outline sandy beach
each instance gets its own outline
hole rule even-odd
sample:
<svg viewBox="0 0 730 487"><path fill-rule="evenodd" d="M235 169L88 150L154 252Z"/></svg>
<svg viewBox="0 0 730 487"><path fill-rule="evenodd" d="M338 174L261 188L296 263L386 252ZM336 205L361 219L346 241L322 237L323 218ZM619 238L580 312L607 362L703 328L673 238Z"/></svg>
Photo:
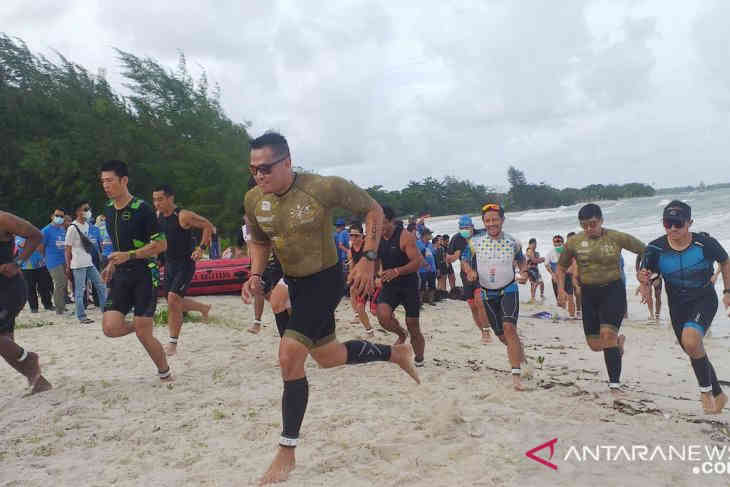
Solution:
<svg viewBox="0 0 730 487"><path fill-rule="evenodd" d="M704 447L727 447L722 463L730 463L730 413L713 416L702 414L695 377L670 328L630 320L621 327L627 338L622 378L626 391L618 400L607 391L604 355L587 350L580 321L553 321L527 317L537 311L557 311L551 295L540 305L524 304L530 289L522 285L519 330L534 372L524 393L511 390L505 348L499 341L483 346L464 302L449 300L424 309L421 322L426 338L426 364L419 387L393 364L374 364L321 370L309 359L310 400L297 453L298 465L286 486L453 486L610 485L633 486L729 485L730 473L693 474L706 461ZM151 362L134 336L113 340L102 335L98 310L88 312L97 324L82 328L73 316L21 313L16 337L20 344L40 354L45 376L54 384L53 391L25 398L25 380L5 365L0 403L0 486L169 486L192 485L227 486L253 484L272 458L281 428L281 383L276 356L278 341L269 308L264 316L265 328L256 337L246 332L254 312L236 296L201 297L213 306L211 323L185 323L178 355L170 359L177 382L161 385ZM700 461L625 458L580 461L574 456L566 459L571 447L600 445L664 447L702 446ZM720 379L730 380L730 338L710 338L705 343ZM361 336L362 327L350 323L354 312L344 300L337 313L340 340ZM526 457L526 451L557 437L552 459L547 448L535 454L555 464L557 471ZM631 316L645 320L647 310L632 297ZM378 332L377 342L391 343L395 337ZM159 339L166 337L166 327L155 329Z"/></svg>

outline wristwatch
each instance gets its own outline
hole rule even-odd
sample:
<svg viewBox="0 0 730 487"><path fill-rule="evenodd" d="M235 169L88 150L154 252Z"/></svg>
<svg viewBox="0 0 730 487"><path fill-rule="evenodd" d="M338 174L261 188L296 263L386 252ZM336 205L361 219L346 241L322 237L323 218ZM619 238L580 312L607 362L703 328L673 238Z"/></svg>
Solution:
<svg viewBox="0 0 730 487"><path fill-rule="evenodd" d="M370 261L374 261L377 260L377 252L373 250L369 250L369 251L364 252L363 256L368 260Z"/></svg>
<svg viewBox="0 0 730 487"><path fill-rule="evenodd" d="M730 289L724 289L723 292L724 296L726 294L730 294Z"/></svg>

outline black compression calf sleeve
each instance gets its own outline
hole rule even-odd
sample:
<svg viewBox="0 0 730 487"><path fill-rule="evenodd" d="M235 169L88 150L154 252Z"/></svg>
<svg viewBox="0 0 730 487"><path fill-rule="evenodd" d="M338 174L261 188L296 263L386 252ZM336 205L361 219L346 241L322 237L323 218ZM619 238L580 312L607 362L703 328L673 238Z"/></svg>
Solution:
<svg viewBox="0 0 730 487"><path fill-rule="evenodd" d="M723 392L718 380L713 366L709 360L708 358L709 367L710 367L711 378L712 390L713 396L717 396L721 394Z"/></svg>
<svg viewBox="0 0 730 487"><path fill-rule="evenodd" d="M296 447L300 429L306 409L308 401L308 382L306 377L289 381L284 381L284 389L282 397L282 407L283 429L279 445L289 447Z"/></svg>
<svg viewBox="0 0 730 487"><path fill-rule="evenodd" d="M698 359L691 358L691 363L695 373L700 388L700 392L708 392L712 391L712 380L711 365L706 355Z"/></svg>
<svg viewBox="0 0 730 487"><path fill-rule="evenodd" d="M284 332L289 321L290 316L288 310L285 310L275 314L275 319L276 323L279 333L280 337L283 337Z"/></svg>
<svg viewBox="0 0 730 487"><path fill-rule="evenodd" d="M391 356L391 347L387 345L375 344L361 340L351 340L344 343L347 350L347 364L359 364L377 361L389 361Z"/></svg>
<svg viewBox="0 0 730 487"><path fill-rule="evenodd" d="M609 348L604 348L603 352L609 378L609 388L618 388L620 383L621 368L622 364L619 347L611 347Z"/></svg>

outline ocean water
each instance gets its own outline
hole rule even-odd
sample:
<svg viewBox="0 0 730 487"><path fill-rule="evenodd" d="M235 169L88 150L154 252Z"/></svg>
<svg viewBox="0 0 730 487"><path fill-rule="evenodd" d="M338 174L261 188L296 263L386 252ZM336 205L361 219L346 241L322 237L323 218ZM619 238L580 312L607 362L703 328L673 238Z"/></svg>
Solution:
<svg viewBox="0 0 730 487"><path fill-rule="evenodd" d="M696 232L704 231L713 236L730 252L730 188L712 191L673 194L650 197L596 202L601 206L604 217L604 227L628 233L647 243L665 233L661 220L663 207L675 198L684 201L692 207L694 224L691 229ZM552 238L556 233L565 236L569 231L581 232L577 217L578 210L585 203L558 208L507 213L504 227L505 231L520 239L524 248L531 237L537 239L537 251L545 257L552 247ZM458 230L457 219L439 220L426 223L437 234L455 234ZM713 325L713 335L717 336L718 332L730 335L730 321L721 303ZM624 250L624 255L629 293L633 293L638 284L633 271L636 256ZM716 286L720 294L724 286L720 276ZM479 217L474 217L475 228L483 227ZM541 271L548 287L550 278L541 267ZM552 296L552 290L546 291L547 295Z"/></svg>

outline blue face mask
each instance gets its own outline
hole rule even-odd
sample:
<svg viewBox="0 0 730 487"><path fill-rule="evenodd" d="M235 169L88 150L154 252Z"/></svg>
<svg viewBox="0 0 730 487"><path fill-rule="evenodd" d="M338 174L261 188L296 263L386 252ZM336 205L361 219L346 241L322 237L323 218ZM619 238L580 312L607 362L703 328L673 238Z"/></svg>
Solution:
<svg viewBox="0 0 730 487"><path fill-rule="evenodd" d="M53 221L54 224L59 225L63 224L64 222L64 218L62 217L54 216Z"/></svg>
<svg viewBox="0 0 730 487"><path fill-rule="evenodd" d="M464 238L469 238L473 235L472 234L473 231L469 229L463 229L458 233Z"/></svg>

